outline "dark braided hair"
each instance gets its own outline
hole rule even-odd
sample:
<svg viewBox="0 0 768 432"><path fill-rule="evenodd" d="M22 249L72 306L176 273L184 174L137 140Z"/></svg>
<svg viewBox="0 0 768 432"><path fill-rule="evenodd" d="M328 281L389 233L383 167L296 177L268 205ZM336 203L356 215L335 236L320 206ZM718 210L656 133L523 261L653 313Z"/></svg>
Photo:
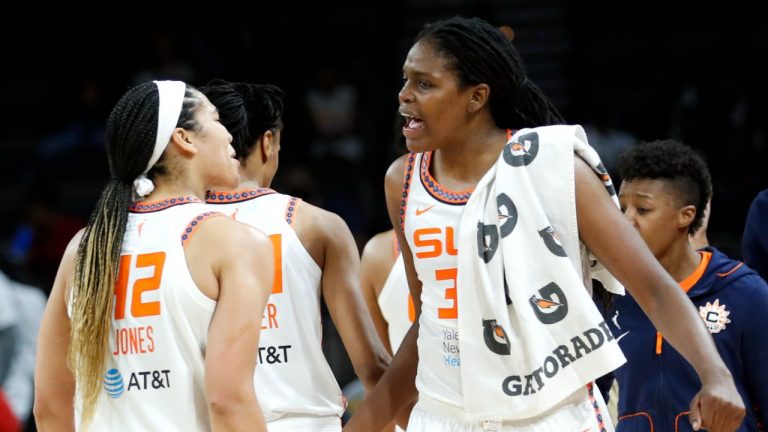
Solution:
<svg viewBox="0 0 768 432"><path fill-rule="evenodd" d="M427 24L417 36L415 42L424 42L441 54L458 78L459 86L464 87L485 83L490 87L489 107L497 127L504 129L516 129L566 123L564 119L552 102L535 84L528 79L523 62L513 44L509 34L480 18L456 17ZM598 283L594 285L593 297L607 310L611 307L612 295Z"/></svg>
<svg viewBox="0 0 768 432"><path fill-rule="evenodd" d="M440 53L448 62L457 76L461 87L465 87L485 83L491 88L489 106L497 127L504 129L515 129L566 123L554 105L535 84L528 80L522 60L509 38L498 28L479 18L454 17L449 19L427 24L416 38L416 42L422 41Z"/></svg>
<svg viewBox="0 0 768 432"><path fill-rule="evenodd" d="M217 108L220 115L221 122L228 130L233 137L232 144L240 161L244 162L261 136L269 130L276 131L282 129L283 125L282 118L284 110L284 92L274 85L231 82L220 80L215 80L200 89Z"/></svg>
<svg viewBox="0 0 768 432"><path fill-rule="evenodd" d="M68 361L75 375L82 400L82 426L87 425L92 418L100 393L101 376L104 371L105 355L108 351L109 334L113 308L114 288L128 216L128 207L132 202L133 180L144 172L154 149L157 131L159 108L159 93L155 83L148 82L130 89L118 102L110 114L106 130L107 154L111 177L89 219L78 248L71 299L71 340L68 353ZM194 130L200 126L193 118L197 108L202 105L201 94L187 85L178 127ZM159 161L148 175L153 176L165 173Z"/></svg>
<svg viewBox="0 0 768 432"><path fill-rule="evenodd" d="M710 173L704 160L689 147L678 141L672 140L660 140L651 142L642 142L619 156L618 169L623 181L629 181L643 179L659 180L665 182L665 188L673 193L681 206L694 205L697 213L688 228L689 235L695 233L697 229L701 227L707 202L712 197L712 186Z"/></svg>

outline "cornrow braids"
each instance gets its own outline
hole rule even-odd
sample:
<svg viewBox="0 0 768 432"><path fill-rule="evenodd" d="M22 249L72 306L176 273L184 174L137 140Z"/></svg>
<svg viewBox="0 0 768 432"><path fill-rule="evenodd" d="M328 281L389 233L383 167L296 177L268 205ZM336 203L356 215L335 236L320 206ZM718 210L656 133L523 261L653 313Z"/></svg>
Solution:
<svg viewBox="0 0 768 432"><path fill-rule="evenodd" d="M74 280L71 295L71 337L68 352L68 364L74 373L82 403L81 427L85 429L92 419L100 394L100 385L106 362L111 324L115 283L128 216L128 208L132 201L133 180L143 173L154 149L158 121L159 95L156 84L149 82L134 87L121 97L110 114L106 130L107 152L111 177L90 217L77 251ZM196 109L202 102L199 93L188 87L179 123L195 126L195 122L191 119Z"/></svg>
<svg viewBox="0 0 768 432"><path fill-rule="evenodd" d="M454 17L449 19L426 25L416 37L416 42L424 41L443 55L458 77L460 85L465 87L482 83L489 85L490 91L489 107L497 127L505 129L561 124L565 122L558 110L536 85L527 78L523 63L516 49L509 38L498 28L479 18Z"/></svg>
<svg viewBox="0 0 768 432"><path fill-rule="evenodd" d="M266 131L282 129L283 125L282 118L284 110L284 92L274 85L231 82L220 80L215 80L200 89L218 109L220 116L221 122L229 131L233 138L232 144L239 160L244 161L252 151L255 144Z"/></svg>
<svg viewBox="0 0 768 432"><path fill-rule="evenodd" d="M696 209L696 214L688 229L689 234L693 234L702 225L706 205L712 195L711 175L705 162L693 149L678 141L672 140L658 140L651 142L643 142L620 155L618 165L619 174L624 181L643 179L661 180L666 183L665 187L669 188L677 198L681 205L694 205Z"/></svg>

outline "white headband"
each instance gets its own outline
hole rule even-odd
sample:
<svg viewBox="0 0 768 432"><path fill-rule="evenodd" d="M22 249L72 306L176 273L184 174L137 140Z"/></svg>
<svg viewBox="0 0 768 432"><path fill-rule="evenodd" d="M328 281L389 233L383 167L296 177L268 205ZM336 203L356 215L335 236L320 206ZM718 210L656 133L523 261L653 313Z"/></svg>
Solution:
<svg viewBox="0 0 768 432"><path fill-rule="evenodd" d="M154 184L146 177L146 173L155 165L163 153L170 141L173 132L178 122L182 107L186 88L186 83L179 81L154 81L158 88L159 94L159 101L158 124L155 143L152 155L144 171L139 177L134 180L134 188L135 194L134 199L145 197L154 190Z"/></svg>
<svg viewBox="0 0 768 432"><path fill-rule="evenodd" d="M144 172L145 175L154 165L159 159L170 141L173 132L177 125L181 111L186 88L186 83L179 81L154 81L158 88L159 94L159 107L158 124L155 144L153 153Z"/></svg>

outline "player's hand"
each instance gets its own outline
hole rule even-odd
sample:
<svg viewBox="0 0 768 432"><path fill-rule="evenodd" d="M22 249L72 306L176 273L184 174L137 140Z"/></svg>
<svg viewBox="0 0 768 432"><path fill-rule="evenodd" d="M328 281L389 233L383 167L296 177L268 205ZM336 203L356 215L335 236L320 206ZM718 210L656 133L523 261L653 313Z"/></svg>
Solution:
<svg viewBox="0 0 768 432"><path fill-rule="evenodd" d="M702 389L696 394L691 403L689 418L694 430L706 430L712 432L733 432L740 426L745 415L745 408L742 400L736 388L730 373L726 371L705 380Z"/></svg>

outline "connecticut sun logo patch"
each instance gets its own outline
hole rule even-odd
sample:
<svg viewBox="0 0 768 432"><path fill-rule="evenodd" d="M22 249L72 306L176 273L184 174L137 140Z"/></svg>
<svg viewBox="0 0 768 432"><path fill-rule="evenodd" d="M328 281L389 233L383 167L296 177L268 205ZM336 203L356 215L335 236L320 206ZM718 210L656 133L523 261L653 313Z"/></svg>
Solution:
<svg viewBox="0 0 768 432"><path fill-rule="evenodd" d="M732 322L728 317L731 312L726 310L726 305L719 305L719 299L715 299L714 303L707 302L705 306L699 306L700 315L704 321L710 333L715 334L725 330L727 324Z"/></svg>

